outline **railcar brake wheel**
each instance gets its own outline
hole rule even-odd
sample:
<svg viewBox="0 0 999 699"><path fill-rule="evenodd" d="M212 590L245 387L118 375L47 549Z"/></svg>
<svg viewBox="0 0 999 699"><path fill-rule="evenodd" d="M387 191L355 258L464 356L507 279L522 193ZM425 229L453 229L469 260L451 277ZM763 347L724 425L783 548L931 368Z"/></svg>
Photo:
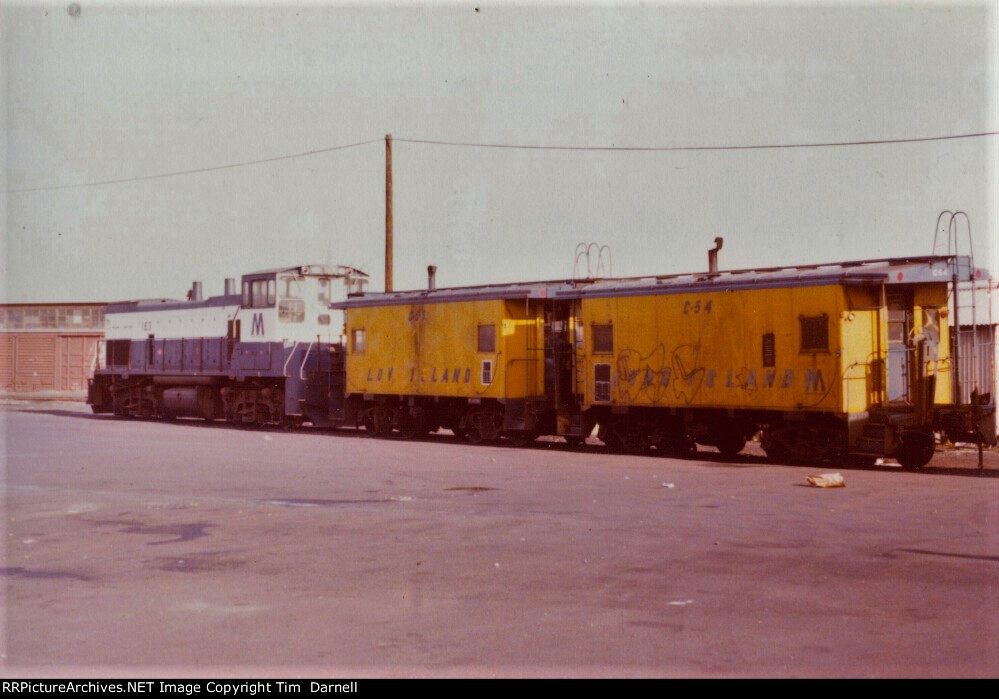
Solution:
<svg viewBox="0 0 999 699"><path fill-rule="evenodd" d="M932 458L934 451L935 443L932 435L928 433L919 431L910 431L902 434L900 445L895 456L902 467L907 470L917 470L923 468Z"/></svg>

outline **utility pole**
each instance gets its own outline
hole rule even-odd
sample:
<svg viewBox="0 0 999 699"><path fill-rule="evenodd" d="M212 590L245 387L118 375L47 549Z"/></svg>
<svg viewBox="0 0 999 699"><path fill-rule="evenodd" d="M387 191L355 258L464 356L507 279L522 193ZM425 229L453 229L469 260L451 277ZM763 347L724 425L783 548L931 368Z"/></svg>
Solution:
<svg viewBox="0 0 999 699"><path fill-rule="evenodd" d="M392 153L391 148L392 138L391 134L386 134L385 139L385 291L390 293L393 289L393 217L392 168Z"/></svg>

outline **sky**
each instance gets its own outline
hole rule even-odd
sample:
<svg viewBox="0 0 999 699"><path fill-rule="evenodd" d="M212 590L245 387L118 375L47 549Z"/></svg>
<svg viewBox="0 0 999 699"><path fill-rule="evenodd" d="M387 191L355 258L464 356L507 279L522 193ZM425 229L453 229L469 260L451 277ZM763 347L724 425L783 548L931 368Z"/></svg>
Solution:
<svg viewBox="0 0 999 699"><path fill-rule="evenodd" d="M514 149L412 143L417 140L506 145L649 148L822 143L922 138L998 131L999 2L947 3L534 3L462 2L426 4L78 2L5 2L0 8L4 131L2 289L5 302L107 301L184 295L193 280L203 281L206 295L221 294L223 279L259 269L310 263L350 264L370 272L372 290L384 288L384 136L393 134L395 289L422 288L428 263L438 265L438 286L572 277L578 243L607 245L614 276L703 271L715 236L724 236L721 269L931 254L936 217L944 209L967 211L977 264L999 269L999 136L841 147L679 151Z"/></svg>

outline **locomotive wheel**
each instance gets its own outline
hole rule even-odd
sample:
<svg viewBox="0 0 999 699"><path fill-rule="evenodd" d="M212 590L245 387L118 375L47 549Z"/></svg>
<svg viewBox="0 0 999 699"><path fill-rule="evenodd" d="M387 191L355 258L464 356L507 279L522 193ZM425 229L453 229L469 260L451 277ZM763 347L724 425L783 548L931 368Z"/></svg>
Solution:
<svg viewBox="0 0 999 699"><path fill-rule="evenodd" d="M263 426L269 424L270 420L270 412L268 408L265 404L259 403L255 404L254 417L254 423L259 426Z"/></svg>
<svg viewBox="0 0 999 699"><path fill-rule="evenodd" d="M496 441L501 435L502 431L503 415L497 411L476 409L469 412L466 421L467 438L473 443L487 443Z"/></svg>
<svg viewBox="0 0 999 699"><path fill-rule="evenodd" d="M909 431L901 434L901 443L895 456L904 470L917 470L922 468L932 459L935 445L933 437L930 433L916 431Z"/></svg>

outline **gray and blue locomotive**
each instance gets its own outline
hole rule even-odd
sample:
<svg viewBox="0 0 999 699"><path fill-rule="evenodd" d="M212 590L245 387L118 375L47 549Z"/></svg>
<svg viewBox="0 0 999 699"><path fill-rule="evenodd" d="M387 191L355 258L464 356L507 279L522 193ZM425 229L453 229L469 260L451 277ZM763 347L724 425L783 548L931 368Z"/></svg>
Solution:
<svg viewBox="0 0 999 699"><path fill-rule="evenodd" d="M111 304L105 309L106 362L90 383L88 400L95 412L137 417L197 417L246 424L296 424L302 422L307 378L317 372L329 374L332 351L342 345L343 312L331 309L329 304L363 289L368 280L365 272L346 266L306 265L259 271L242 276L240 289L228 278L222 296L202 298L200 283L195 282L186 300L153 299Z"/></svg>

